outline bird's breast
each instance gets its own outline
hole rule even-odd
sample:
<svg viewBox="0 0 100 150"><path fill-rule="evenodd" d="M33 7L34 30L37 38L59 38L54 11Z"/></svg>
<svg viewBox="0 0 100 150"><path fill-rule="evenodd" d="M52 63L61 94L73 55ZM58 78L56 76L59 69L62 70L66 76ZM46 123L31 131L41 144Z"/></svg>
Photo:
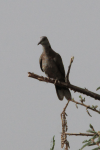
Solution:
<svg viewBox="0 0 100 150"><path fill-rule="evenodd" d="M51 57L47 58L49 57L44 57L42 60L42 68L46 75L51 78L58 79L62 78L62 76L58 68L58 67L55 62L53 58Z"/></svg>

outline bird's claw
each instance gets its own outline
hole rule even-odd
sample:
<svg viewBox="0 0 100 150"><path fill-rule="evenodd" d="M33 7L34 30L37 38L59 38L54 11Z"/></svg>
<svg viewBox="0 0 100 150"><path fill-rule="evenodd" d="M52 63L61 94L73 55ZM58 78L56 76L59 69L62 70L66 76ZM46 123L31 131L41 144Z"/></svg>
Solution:
<svg viewBox="0 0 100 150"><path fill-rule="evenodd" d="M54 83L56 85L58 81L58 79L56 79Z"/></svg>

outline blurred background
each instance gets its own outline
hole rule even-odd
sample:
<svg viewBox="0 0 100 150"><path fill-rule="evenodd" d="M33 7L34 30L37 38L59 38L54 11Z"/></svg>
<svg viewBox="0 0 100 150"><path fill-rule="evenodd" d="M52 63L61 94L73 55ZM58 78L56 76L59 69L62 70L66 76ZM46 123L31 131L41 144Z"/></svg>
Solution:
<svg viewBox="0 0 100 150"><path fill-rule="evenodd" d="M59 101L57 97L54 85L29 78L27 72L33 72L39 75L46 76L41 70L39 64L39 58L42 52L42 48L41 45L37 46L41 36L47 36L53 49L60 54L63 60L64 66L67 73L69 63L72 56L74 56L74 61L71 68L69 79L72 84L89 90L95 92L97 87L100 86L100 0L86 0L82 1L78 0L71 1L67 0L56 0L50 1L42 0L19 0L15 1L11 0L0 0L0 70L1 68L0 75L0 150L24 150L43 149L45 150L50 149L50 144L51 140L54 135L56 141L55 150L61 149L61 132L62 128L60 115L67 102L66 99ZM91 123L97 131L100 130L100 115L90 110L89 111L92 117L88 115L85 108L81 106L76 107L71 101L66 111L68 115L67 119L68 127L68 132L75 133L81 132L85 133ZM88 137L68 136L68 142L69 140L71 150L76 150L82 147L82 141L89 138ZM79 101L79 94L86 98L86 105L98 105L100 109L100 103L99 101L76 92L71 91L73 98L77 101ZM100 89L96 92L100 95ZM91 150L90 146L87 150Z"/></svg>

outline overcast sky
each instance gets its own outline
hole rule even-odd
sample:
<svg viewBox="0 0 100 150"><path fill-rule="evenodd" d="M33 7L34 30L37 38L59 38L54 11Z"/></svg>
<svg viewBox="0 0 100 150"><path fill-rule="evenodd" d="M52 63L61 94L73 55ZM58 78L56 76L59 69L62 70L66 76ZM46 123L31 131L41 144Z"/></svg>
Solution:
<svg viewBox="0 0 100 150"><path fill-rule="evenodd" d="M56 143L55 150L61 149L61 142L60 135L62 128L60 115L64 107L67 102L66 99L59 101L57 97L54 85L40 81L27 77L27 72L33 72L39 75L46 76L41 70L39 64L39 58L42 52L42 48L41 45L37 46L41 36L47 36L53 49L61 55L67 73L68 66L71 58L73 55L75 57L70 74L70 82L74 85L91 90L91 91L96 92L96 87L100 86L100 0L47 0L16 0L18 1L10 0L0 0L0 71L0 135L0 150L38 150L50 150L50 141L55 134ZM100 115L95 112L89 111L92 116L91 118L87 113L85 108L79 105L78 110L74 103L70 102L66 112L68 115L67 119L68 127L68 132L77 133L81 132L85 133L91 123L97 131L100 130ZM67 136L70 144L70 150L77 150L82 147L82 141L89 138L85 137ZM86 98L86 104L93 105L98 105L100 109L100 102L86 96L82 96ZM80 93L79 93L71 91L73 98L78 102ZM91 150L91 147L85 149ZM100 94L100 90L96 93Z"/></svg>

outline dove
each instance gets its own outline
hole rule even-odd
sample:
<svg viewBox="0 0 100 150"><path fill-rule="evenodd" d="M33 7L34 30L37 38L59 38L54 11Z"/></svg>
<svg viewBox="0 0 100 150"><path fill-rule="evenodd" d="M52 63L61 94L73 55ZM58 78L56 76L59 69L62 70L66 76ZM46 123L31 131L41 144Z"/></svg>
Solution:
<svg viewBox="0 0 100 150"><path fill-rule="evenodd" d="M47 77L52 78L58 80L62 82L65 82L65 71L62 59L60 55L52 49L48 39L46 36L42 36L40 39L39 44L38 42L38 46L40 43L42 46L43 51L40 57L39 62L41 70L45 73ZM59 100L63 100L64 96L67 100L71 100L71 93L69 89L65 87L61 87L57 85L55 85L56 92L59 99Z"/></svg>

